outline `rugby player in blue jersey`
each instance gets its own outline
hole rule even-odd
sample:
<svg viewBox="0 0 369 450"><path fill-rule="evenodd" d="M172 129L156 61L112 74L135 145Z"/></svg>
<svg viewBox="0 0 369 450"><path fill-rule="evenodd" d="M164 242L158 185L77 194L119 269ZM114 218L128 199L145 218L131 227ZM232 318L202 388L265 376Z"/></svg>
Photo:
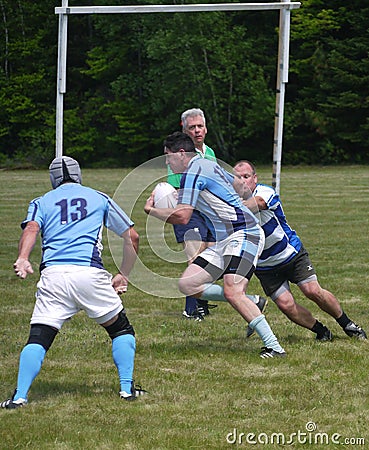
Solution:
<svg viewBox="0 0 369 450"><path fill-rule="evenodd" d="M28 392L35 377L39 374L45 355L65 321L81 310L85 311L90 318L105 328L112 341L112 356L118 371L120 386L120 398L130 401L147 392L133 384L133 375L135 351L135 335L134 330L127 317L119 295L127 291L128 277L136 260L139 242L139 236L133 227L133 223L130 219L113 200L105 194L81 185L81 174L78 162L69 157L63 156L53 160L49 168L51 182L53 190L30 202L26 219L22 223L23 232L20 239L18 257L14 265L15 274L22 279L33 272L29 257L40 232L42 241L42 259L40 267L40 279L37 285L36 301L32 316L29 338L20 355L17 386L12 398L0 403L0 408L13 409L26 405L28 398ZM113 277L104 268L101 256L102 247L101 240L104 225L123 238L123 258L118 274Z"/></svg>
<svg viewBox="0 0 369 450"><path fill-rule="evenodd" d="M173 224L173 228L177 243L182 243L189 263L203 250L214 242L214 238L208 228L203 218L199 212L194 210L190 220L187 224ZM205 116L202 110L198 108L193 108L185 111L181 114L182 131L187 134L192 138L197 153L203 158L216 161L216 157L213 149L206 145L204 141L207 134L207 129ZM186 296L185 307L182 314L185 318L201 321L209 314L209 303L206 301L197 299L192 296ZM167 167L168 173L167 182L177 189L180 187L181 173L173 173L169 164ZM217 305L210 305L211 307Z"/></svg>
<svg viewBox="0 0 369 450"><path fill-rule="evenodd" d="M257 259L263 247L264 240L262 231L255 217L243 204L234 187L241 188L243 184L238 178L222 169L216 162L205 159L197 154L193 141L186 133L175 132L164 140L164 150L166 161L174 173L182 173L177 208L155 208L153 193L144 206L145 213L172 224L188 223L195 208L202 214L216 242L202 251L186 269L179 280L179 288L182 293L206 300L226 300L252 327L263 341L264 346L260 354L261 358L272 358L286 355L264 316L254 302L247 297L245 293L249 281L255 269ZM223 277L224 288L214 282Z"/></svg>
<svg viewBox="0 0 369 450"><path fill-rule="evenodd" d="M334 318L348 336L363 339L367 338L365 331L355 323L346 315L336 297L329 291L321 287L318 281L316 273L308 254L296 232L288 225L279 196L272 187L258 183L258 179L254 165L246 160L237 162L233 169L239 175L245 184L249 193L245 198L243 202L259 219L265 235L265 247L258 261L255 274L260 281L266 295L270 296L282 312L293 322L314 332L318 341L332 341L332 334L329 329L312 316L310 311L296 302L291 292L289 282L297 285L305 296L316 303L320 308Z"/></svg>
<svg viewBox="0 0 369 450"><path fill-rule="evenodd" d="M175 236L178 243L182 243L189 263L208 246L213 244L214 238L208 228L205 220L201 214L195 208L188 223L184 224L174 224L173 227ZM215 151L205 144L205 138L207 134L206 118L203 111L198 108L192 108L182 112L181 117L182 131L190 136L194 143L196 151L201 157L209 160L216 161ZM192 296L186 296L185 307L182 314L185 318L201 321L210 314L209 309L217 305L211 305L208 301L197 299ZM167 182L177 189L180 187L181 173L173 173L169 164L167 167L168 173ZM262 313L267 305L267 299L258 295L247 295L256 304Z"/></svg>

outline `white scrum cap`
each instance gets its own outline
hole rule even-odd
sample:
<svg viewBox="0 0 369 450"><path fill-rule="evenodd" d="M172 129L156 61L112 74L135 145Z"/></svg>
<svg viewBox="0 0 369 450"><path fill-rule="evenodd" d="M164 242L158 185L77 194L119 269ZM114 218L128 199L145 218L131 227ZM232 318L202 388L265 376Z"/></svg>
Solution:
<svg viewBox="0 0 369 450"><path fill-rule="evenodd" d="M54 159L49 167L50 178L53 189L55 189L63 183L68 182L74 182L80 184L82 180L80 167L77 161L70 157L63 156Z"/></svg>

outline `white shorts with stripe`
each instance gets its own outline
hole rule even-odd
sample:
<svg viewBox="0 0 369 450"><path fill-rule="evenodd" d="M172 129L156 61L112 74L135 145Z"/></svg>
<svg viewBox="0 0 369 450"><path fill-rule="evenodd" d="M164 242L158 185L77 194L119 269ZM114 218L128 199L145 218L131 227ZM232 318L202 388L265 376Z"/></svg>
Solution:
<svg viewBox="0 0 369 450"><path fill-rule="evenodd" d="M210 246L203 251L199 256L214 266L224 271L224 261L227 256L236 256L248 261L250 270L252 266L256 267L258 259L264 247L265 239L264 233L261 227L258 225L251 229L245 230L240 230L232 234L227 238L221 241L217 241L214 245Z"/></svg>
<svg viewBox="0 0 369 450"><path fill-rule="evenodd" d="M54 265L46 268L42 271L40 279L37 285L36 300L30 324L45 324L60 329L65 321L69 319L79 311L84 310L90 318L94 319L99 324L103 323L111 319L123 309L123 305L119 296L111 285L112 275L105 270L87 266L67 265Z"/></svg>

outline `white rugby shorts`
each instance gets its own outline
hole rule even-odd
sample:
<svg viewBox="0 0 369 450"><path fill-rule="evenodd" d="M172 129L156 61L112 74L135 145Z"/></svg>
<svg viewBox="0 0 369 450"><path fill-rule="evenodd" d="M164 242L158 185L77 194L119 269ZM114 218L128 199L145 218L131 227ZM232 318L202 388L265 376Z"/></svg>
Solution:
<svg viewBox="0 0 369 450"><path fill-rule="evenodd" d="M30 324L45 324L60 329L65 321L69 319L79 311L84 310L90 318L95 320L99 324L104 323L112 318L122 310L123 306L120 298L111 284L112 275L105 270L87 266L65 265L53 265L45 268L41 273L40 279L37 285L37 290L35 294L36 300Z"/></svg>
<svg viewBox="0 0 369 450"><path fill-rule="evenodd" d="M259 257L263 250L265 242L265 237L262 228L258 225L257 225L251 229L245 230L240 230L232 234L227 238L221 241L217 241L214 245L207 247L199 256L218 268L222 270L224 269L224 256L232 256L241 257L249 261L250 265L256 266Z"/></svg>

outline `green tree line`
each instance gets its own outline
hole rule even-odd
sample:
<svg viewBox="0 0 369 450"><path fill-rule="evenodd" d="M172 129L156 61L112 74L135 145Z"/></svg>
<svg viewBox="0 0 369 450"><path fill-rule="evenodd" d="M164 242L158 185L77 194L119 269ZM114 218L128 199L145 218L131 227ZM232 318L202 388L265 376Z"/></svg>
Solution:
<svg viewBox="0 0 369 450"><path fill-rule="evenodd" d="M64 153L77 158L86 166L134 166L162 153L162 141L167 134L180 128L180 112L191 107L201 107L205 112L208 123L208 143L215 149L218 156L230 163L243 157L259 163L270 163L272 158L275 102L279 15L277 11L238 11L232 12L73 15L68 17L67 91L64 100ZM324 0L302 0L301 8L291 12L290 70L286 93L283 148L283 164L301 164L369 163L369 5L362 1ZM0 30L0 167L47 165L55 153L55 119L58 17L54 10L62 1L0 0L1 21ZM135 0L130 2L119 0L69 0L69 6L173 3L165 0Z"/></svg>

